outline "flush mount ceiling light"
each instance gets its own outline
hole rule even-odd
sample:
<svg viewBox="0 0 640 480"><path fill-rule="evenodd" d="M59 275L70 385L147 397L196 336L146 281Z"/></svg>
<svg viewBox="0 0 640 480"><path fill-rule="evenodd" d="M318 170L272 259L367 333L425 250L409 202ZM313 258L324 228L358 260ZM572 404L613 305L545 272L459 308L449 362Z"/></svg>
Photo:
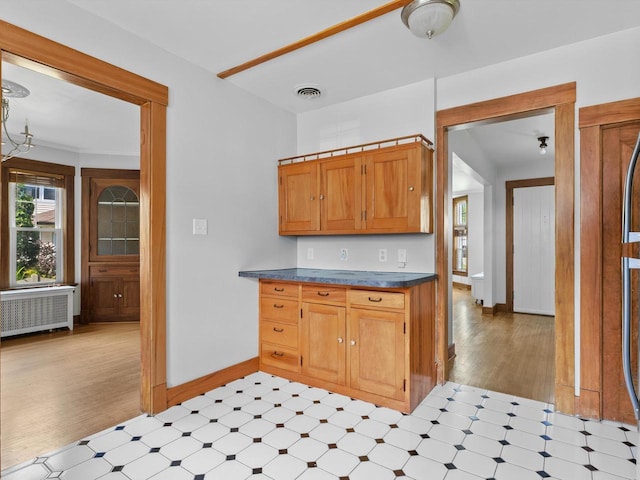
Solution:
<svg viewBox="0 0 640 480"><path fill-rule="evenodd" d="M417 36L430 39L446 30L459 10L460 6L459 0L414 0L402 9L401 18L404 23L409 29L413 33Z"/></svg>
<svg viewBox="0 0 640 480"><path fill-rule="evenodd" d="M547 150L546 150L548 146L547 142L549 138L548 136L542 136L537 138L540 143L540 155L545 155Z"/></svg>
<svg viewBox="0 0 640 480"><path fill-rule="evenodd" d="M27 97L30 93L28 89L14 82L7 80L2 80L2 128L11 148L7 154L2 154L1 160L4 161L27 152L33 147L32 142L33 135L29 132L28 121L25 121L24 131L19 134L25 137L21 142L14 140L10 135L7 129L7 123L9 116L9 102L8 98L22 98ZM6 144L3 140L2 145Z"/></svg>

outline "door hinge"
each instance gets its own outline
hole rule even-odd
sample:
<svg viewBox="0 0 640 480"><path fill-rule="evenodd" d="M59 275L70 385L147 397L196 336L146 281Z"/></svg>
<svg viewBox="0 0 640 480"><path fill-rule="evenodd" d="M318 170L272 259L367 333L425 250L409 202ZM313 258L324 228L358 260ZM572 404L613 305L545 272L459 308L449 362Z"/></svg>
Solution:
<svg viewBox="0 0 640 480"><path fill-rule="evenodd" d="M279 180L279 184L282 185L282 178L280 175Z"/></svg>
<svg viewBox="0 0 640 480"><path fill-rule="evenodd" d="M303 364L303 358L301 355L300 360L300 366L304 365Z"/></svg>
<svg viewBox="0 0 640 480"><path fill-rule="evenodd" d="M366 165L361 165L361 173L362 175L366 175Z"/></svg>
<svg viewBox="0 0 640 480"><path fill-rule="evenodd" d="M361 214L361 219L364 221L366 221L367 217L367 213L366 210L363 210Z"/></svg>
<svg viewBox="0 0 640 480"><path fill-rule="evenodd" d="M300 309L300 318L303 318L303 309Z"/></svg>
<svg viewBox="0 0 640 480"><path fill-rule="evenodd" d="M404 322L403 325L403 334L406 334L406 322Z"/></svg>
<svg viewBox="0 0 640 480"><path fill-rule="evenodd" d="M406 391L406 379L403 379L403 391L407 392Z"/></svg>

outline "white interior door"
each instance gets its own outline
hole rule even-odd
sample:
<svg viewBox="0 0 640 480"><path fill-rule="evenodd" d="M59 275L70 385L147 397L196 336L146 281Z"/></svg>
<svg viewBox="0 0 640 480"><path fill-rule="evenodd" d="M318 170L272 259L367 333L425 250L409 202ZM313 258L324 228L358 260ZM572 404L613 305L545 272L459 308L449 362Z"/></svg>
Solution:
<svg viewBox="0 0 640 480"><path fill-rule="evenodd" d="M555 189L554 185L518 188L513 190L513 241L514 245L513 262L513 312L548 315L555 315L555 203L554 199Z"/></svg>

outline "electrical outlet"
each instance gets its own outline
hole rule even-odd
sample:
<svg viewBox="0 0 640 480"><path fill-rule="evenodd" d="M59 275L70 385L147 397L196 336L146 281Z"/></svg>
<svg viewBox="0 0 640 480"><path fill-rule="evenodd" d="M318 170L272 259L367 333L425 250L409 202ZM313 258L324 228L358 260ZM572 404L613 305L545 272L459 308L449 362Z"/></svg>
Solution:
<svg viewBox="0 0 640 480"><path fill-rule="evenodd" d="M307 259L309 260L313 260L314 258L314 250L312 247L308 247L310 248L307 248Z"/></svg>
<svg viewBox="0 0 640 480"><path fill-rule="evenodd" d="M398 268L404 268L406 267L407 259L407 254L406 249L398 249L397 253L398 261Z"/></svg>
<svg viewBox="0 0 640 480"><path fill-rule="evenodd" d="M386 262L387 260L387 249L379 249L379 262Z"/></svg>
<svg viewBox="0 0 640 480"><path fill-rule="evenodd" d="M348 259L348 250L347 248L344 248L340 249L340 260L343 261L347 261Z"/></svg>

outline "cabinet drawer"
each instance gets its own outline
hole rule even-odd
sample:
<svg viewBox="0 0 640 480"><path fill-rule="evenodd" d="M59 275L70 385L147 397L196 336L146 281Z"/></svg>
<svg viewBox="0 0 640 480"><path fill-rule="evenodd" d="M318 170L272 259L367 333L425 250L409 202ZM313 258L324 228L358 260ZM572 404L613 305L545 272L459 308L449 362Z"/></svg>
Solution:
<svg viewBox="0 0 640 480"><path fill-rule="evenodd" d="M277 323L269 321L261 321L261 341L293 348L298 348L298 327L294 325Z"/></svg>
<svg viewBox="0 0 640 480"><path fill-rule="evenodd" d="M297 350L287 348L267 343L261 343L261 355L260 360L261 364L268 365L279 368L296 372L299 372L299 356Z"/></svg>
<svg viewBox="0 0 640 480"><path fill-rule="evenodd" d="M292 283L282 283L278 282L260 281L260 293L263 295L267 295L287 297L298 298L298 284Z"/></svg>
<svg viewBox="0 0 640 480"><path fill-rule="evenodd" d="M298 300L291 300L274 297L261 296L260 301L260 312L261 320L271 320L283 323L297 324L299 316Z"/></svg>
<svg viewBox="0 0 640 480"><path fill-rule="evenodd" d="M350 304L355 306L381 307L385 308L404 309L404 293L376 291L360 290L350 290L349 297Z"/></svg>
<svg viewBox="0 0 640 480"><path fill-rule="evenodd" d="M127 266L90 266L90 277L101 276L139 276L139 266L135 265Z"/></svg>
<svg viewBox="0 0 640 480"><path fill-rule="evenodd" d="M302 285L302 302L313 302L318 303L327 302L333 302L346 303L346 288L342 287L336 287L320 285L316 286Z"/></svg>

